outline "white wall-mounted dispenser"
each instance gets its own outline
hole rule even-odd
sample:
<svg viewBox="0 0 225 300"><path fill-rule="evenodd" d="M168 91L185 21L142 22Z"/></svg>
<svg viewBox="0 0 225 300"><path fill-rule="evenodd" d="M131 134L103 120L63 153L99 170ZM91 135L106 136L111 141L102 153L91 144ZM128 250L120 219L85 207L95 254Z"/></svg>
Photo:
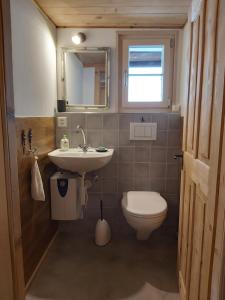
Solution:
<svg viewBox="0 0 225 300"><path fill-rule="evenodd" d="M51 216L53 220L76 220L80 218L81 214L81 205L78 193L78 188L79 182L77 177L73 174L65 172L57 172L52 176L50 180L51 190Z"/></svg>

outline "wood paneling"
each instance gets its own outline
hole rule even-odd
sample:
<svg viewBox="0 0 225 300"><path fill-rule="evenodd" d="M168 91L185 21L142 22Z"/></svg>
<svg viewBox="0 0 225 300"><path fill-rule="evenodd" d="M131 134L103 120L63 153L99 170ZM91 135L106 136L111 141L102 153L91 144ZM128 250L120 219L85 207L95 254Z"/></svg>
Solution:
<svg viewBox="0 0 225 300"><path fill-rule="evenodd" d="M110 0L99 0L95 1L87 0L82 1L80 0L36 0L36 2L39 6L55 24L57 27L117 27L140 27L178 27L182 26L186 23L188 8L191 1L187 0L160 0L156 1L140 0Z"/></svg>
<svg viewBox="0 0 225 300"><path fill-rule="evenodd" d="M55 168L48 160L47 153L55 148L55 129L54 118L48 117L35 117L31 118L16 118L17 128L17 141L19 176L19 183L21 209L22 239L24 264L25 282L27 283L54 235L57 228L57 223L52 221L50 217L50 202L49 179ZM25 129L26 133L30 127L33 132L33 147L38 148L38 162L42 176L46 197L46 202L34 201L31 196L31 168L33 161L32 155L26 154L24 156L21 144L21 131Z"/></svg>

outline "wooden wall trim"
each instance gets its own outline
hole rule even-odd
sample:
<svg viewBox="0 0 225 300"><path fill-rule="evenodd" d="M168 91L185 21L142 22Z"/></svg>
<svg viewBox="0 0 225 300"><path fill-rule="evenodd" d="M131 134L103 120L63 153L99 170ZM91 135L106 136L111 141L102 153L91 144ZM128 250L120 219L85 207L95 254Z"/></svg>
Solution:
<svg viewBox="0 0 225 300"><path fill-rule="evenodd" d="M19 300L25 300L24 278L23 267L22 249L21 232L20 211L18 176L15 175L18 168L17 165L17 160L15 144L16 136L15 126L14 109L13 86L12 60L11 35L10 1L5 0L1 0L0 4L1 14L0 13L1 23L0 29L1 39L0 47L1 55L1 78L0 82L1 88L1 98L0 100L2 128L3 138L2 136L4 151L4 155L6 190L7 208L8 215L9 237L10 245L11 265L13 292L13 299L0 294L0 298L6 300L10 299ZM4 270L0 269L0 273Z"/></svg>
<svg viewBox="0 0 225 300"><path fill-rule="evenodd" d="M17 141L17 157L18 163L19 185L21 216L22 238L25 285L29 282L41 260L43 255L48 247L57 229L57 222L51 220L51 205L50 188L49 180L51 176L55 171L55 166L49 161L47 153L55 149L55 117L21 117L16 119ZM28 153L23 153L23 148L21 142L21 133L23 129L27 136L28 129L32 129L32 147L37 148L38 162L43 182L45 193L45 202L32 200L31 189L31 168L33 164L33 156Z"/></svg>
<svg viewBox="0 0 225 300"><path fill-rule="evenodd" d="M4 149L2 141L3 141L3 130L2 109L2 105L0 105L0 142L1 140L0 147L0 189L1 193L0 210L0 259L1 270L0 271L0 298L9 299L13 299L13 283L12 266L10 244L9 232L8 215L7 203L6 184L6 180L4 154ZM3 65L1 60L0 85L3 81L2 77L3 71L2 67ZM0 89L0 95L1 103L3 98L2 89ZM0 49L0 57L2 57L2 49Z"/></svg>

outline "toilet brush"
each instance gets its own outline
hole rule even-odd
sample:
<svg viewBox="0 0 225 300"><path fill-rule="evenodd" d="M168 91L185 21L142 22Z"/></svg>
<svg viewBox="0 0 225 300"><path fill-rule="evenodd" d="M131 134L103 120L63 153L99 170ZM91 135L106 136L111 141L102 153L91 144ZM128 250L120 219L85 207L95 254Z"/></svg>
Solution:
<svg viewBox="0 0 225 300"><path fill-rule="evenodd" d="M110 227L108 223L103 217L103 203L101 199L100 201L100 218L97 222L95 230L95 241L96 245L101 246L103 246L107 244L111 239L111 231Z"/></svg>

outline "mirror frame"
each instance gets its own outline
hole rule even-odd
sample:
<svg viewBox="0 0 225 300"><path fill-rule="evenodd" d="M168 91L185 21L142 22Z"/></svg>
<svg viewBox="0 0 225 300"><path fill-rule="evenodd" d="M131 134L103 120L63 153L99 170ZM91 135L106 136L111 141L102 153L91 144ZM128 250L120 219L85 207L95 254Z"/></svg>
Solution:
<svg viewBox="0 0 225 300"><path fill-rule="evenodd" d="M78 105L72 104L73 105L68 104L66 105L70 112L72 110L70 109L79 110L85 110L89 109L93 110L98 109L109 109L109 105L110 103L109 99L110 95L110 52L111 52L109 47L71 47L67 48L63 47L61 49L61 80L60 84L62 84L63 99L67 101L68 101L67 97L66 84L65 63L65 54L69 52L78 53L89 53L96 52L100 51L105 53L105 60L106 64L105 69L105 78L106 82L105 93L105 104L103 105L88 105L76 104Z"/></svg>

